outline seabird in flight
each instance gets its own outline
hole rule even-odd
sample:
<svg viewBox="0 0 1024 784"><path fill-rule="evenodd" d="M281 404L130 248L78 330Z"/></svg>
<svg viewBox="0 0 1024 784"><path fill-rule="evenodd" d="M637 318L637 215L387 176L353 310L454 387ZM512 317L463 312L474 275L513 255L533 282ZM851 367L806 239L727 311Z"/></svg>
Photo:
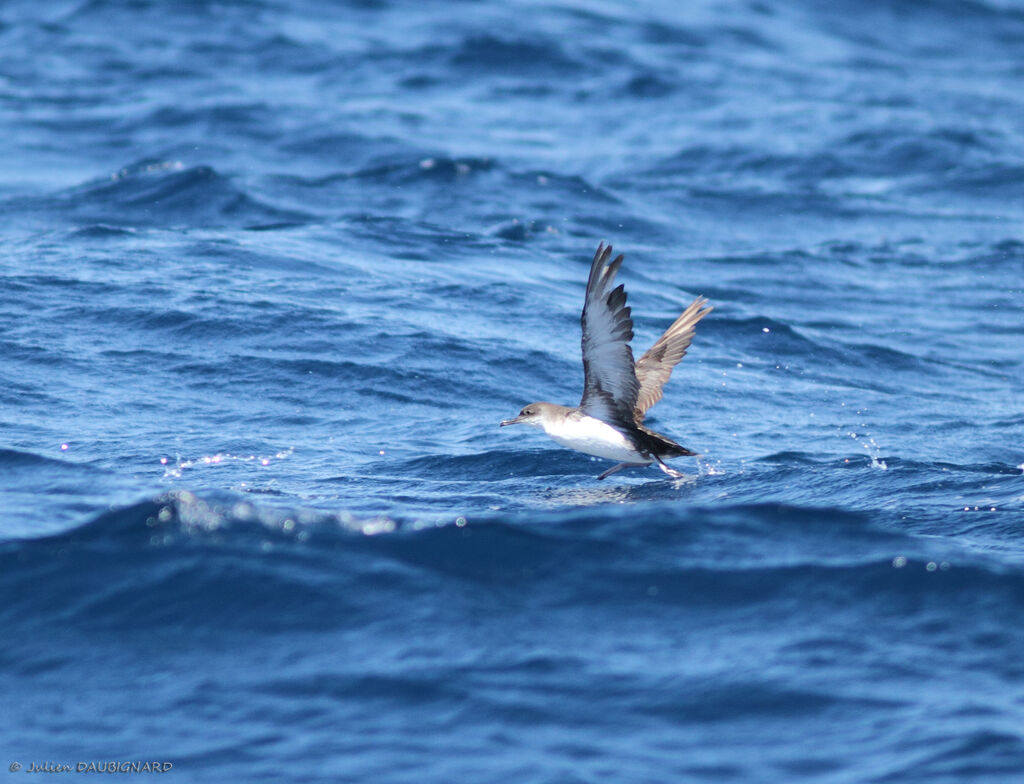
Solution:
<svg viewBox="0 0 1024 784"><path fill-rule="evenodd" d="M684 475L666 465L664 459L698 454L643 425L646 412L662 398L662 390L674 367L684 356L694 337L696 324L712 310L703 296L696 298L644 355L636 362L629 344L633 337L633 324L623 285L611 288L624 256L620 255L609 263L613 249L601 242L592 262L582 316L582 352L584 371L584 389L580 405L574 408L540 401L525 406L515 418L502 421L501 425L525 424L540 428L560 445L602 458L613 460L618 463L597 477L599 481L627 467L646 466L655 462L668 475L678 478Z"/></svg>

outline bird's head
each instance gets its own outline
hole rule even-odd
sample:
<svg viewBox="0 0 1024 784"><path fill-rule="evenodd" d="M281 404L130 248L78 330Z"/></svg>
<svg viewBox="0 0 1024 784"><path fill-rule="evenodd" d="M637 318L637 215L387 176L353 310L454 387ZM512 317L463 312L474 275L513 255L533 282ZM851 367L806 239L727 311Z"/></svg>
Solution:
<svg viewBox="0 0 1024 784"><path fill-rule="evenodd" d="M543 423L549 410L554 408L553 404L542 402L536 402L523 407L518 416L508 420L501 421L500 426L504 426L518 424L524 424L536 427L543 427Z"/></svg>

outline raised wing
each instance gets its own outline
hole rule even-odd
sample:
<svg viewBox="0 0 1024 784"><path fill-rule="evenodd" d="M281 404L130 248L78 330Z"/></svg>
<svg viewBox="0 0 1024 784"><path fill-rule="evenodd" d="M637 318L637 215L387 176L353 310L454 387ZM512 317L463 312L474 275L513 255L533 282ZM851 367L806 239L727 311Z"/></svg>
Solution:
<svg viewBox="0 0 1024 784"><path fill-rule="evenodd" d="M663 387L669 378L675 365L683 358L694 337L697 323L712 311L712 307L703 307L708 303L704 297L698 297L677 319L655 343L635 364L635 373L639 387L634 413L635 420L638 424L642 422L647 411L662 398Z"/></svg>
<svg viewBox="0 0 1024 784"><path fill-rule="evenodd" d="M633 336L633 326L623 286L612 288L615 276L623 260L622 254L609 263L612 248L601 243L594 257L587 286L585 303L582 314L582 348L585 382L580 408L588 415L623 429L635 429L634 413L639 389L630 342Z"/></svg>

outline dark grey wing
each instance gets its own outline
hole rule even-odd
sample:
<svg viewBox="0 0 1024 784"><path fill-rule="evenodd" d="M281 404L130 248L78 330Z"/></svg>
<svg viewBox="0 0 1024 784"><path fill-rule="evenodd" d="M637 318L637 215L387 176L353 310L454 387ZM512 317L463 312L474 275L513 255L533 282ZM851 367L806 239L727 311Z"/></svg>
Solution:
<svg viewBox="0 0 1024 784"><path fill-rule="evenodd" d="M580 406L581 410L588 415L620 428L635 429L634 414L639 388L635 372L633 355L629 344L633 336L633 326L623 286L612 288L615 276L623 260L622 254L609 263L612 248L601 243L594 257L587 286L585 303L582 314L582 351L584 370L584 390Z"/></svg>
<svg viewBox="0 0 1024 784"><path fill-rule="evenodd" d="M634 414L635 420L638 424L642 422L647 411L662 398L662 388L669 378L675 365L683 358L694 337L697 323L712 311L712 307L703 307L708 303L704 297L698 297L677 319L642 357L636 362L635 371L639 388Z"/></svg>

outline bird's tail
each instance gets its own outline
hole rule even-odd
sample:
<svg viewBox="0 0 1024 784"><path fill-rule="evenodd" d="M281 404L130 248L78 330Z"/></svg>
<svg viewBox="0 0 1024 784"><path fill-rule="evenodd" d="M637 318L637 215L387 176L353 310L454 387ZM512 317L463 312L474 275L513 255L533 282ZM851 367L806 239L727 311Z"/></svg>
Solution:
<svg viewBox="0 0 1024 784"><path fill-rule="evenodd" d="M663 458L667 458L687 456L699 456L699 454L686 448L669 438L646 427L640 426L639 429L642 435L644 451L651 453Z"/></svg>

